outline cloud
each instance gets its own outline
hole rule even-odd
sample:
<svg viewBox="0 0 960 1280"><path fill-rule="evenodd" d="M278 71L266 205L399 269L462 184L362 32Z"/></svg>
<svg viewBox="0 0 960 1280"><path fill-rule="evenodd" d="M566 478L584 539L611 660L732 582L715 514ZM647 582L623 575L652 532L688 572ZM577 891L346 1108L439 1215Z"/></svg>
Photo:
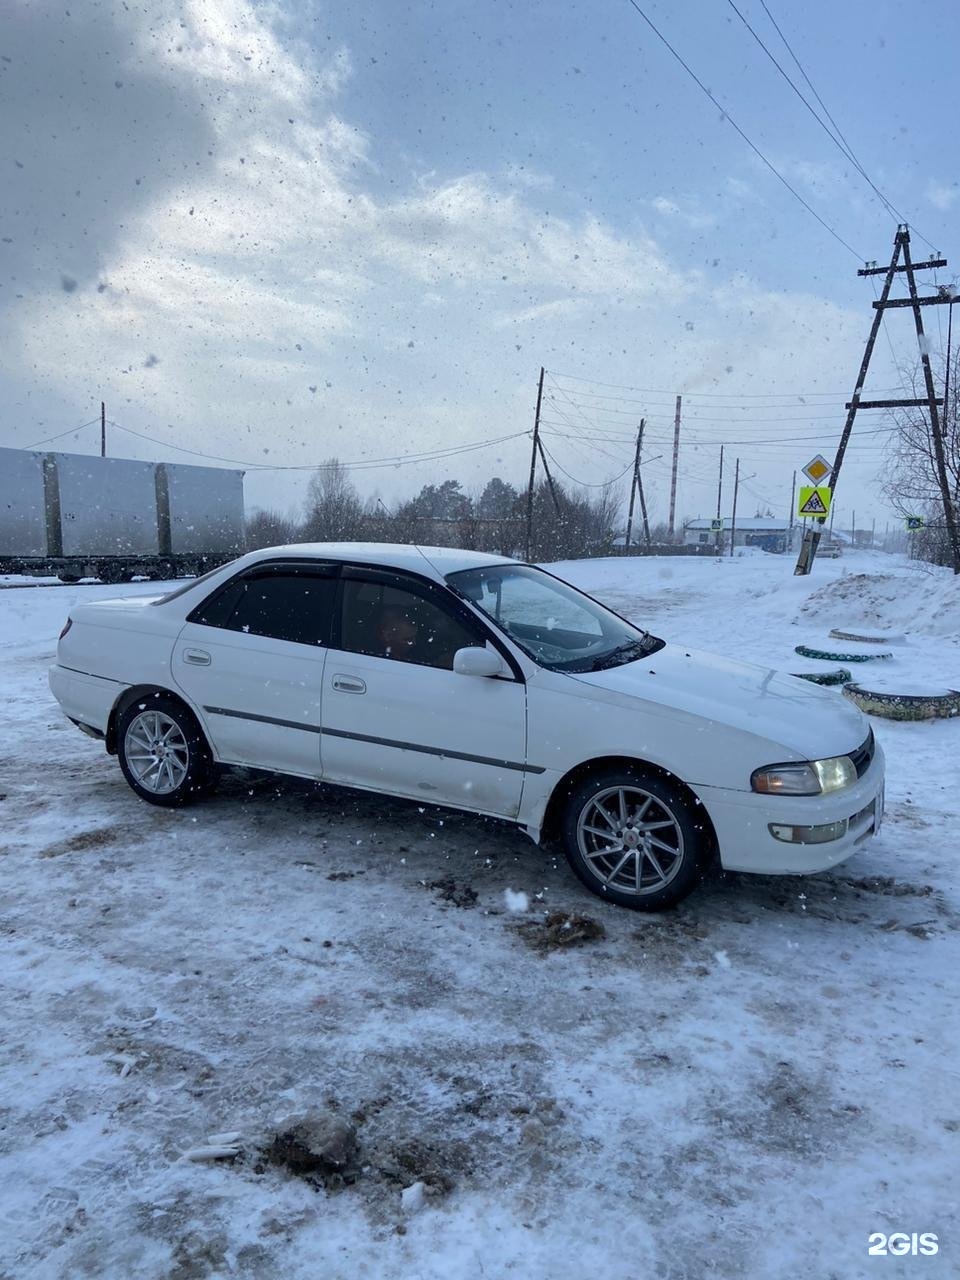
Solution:
<svg viewBox="0 0 960 1280"><path fill-rule="evenodd" d="M953 207L960 198L960 185L955 181L947 183L937 180L931 179L927 184L924 194L929 203L939 210L946 211Z"/></svg>
<svg viewBox="0 0 960 1280"><path fill-rule="evenodd" d="M649 201L650 207L659 215L664 218L679 221L693 229L704 229L715 225L717 221L716 214L703 212L690 203L685 208L676 201L663 196L659 196Z"/></svg>
<svg viewBox="0 0 960 1280"><path fill-rule="evenodd" d="M4 158L0 163L0 284L0 308L15 306L19 298L61 289L61 279L83 286L95 281L122 227L187 178L193 179L209 167L213 130L203 106L203 86L184 76L173 93L160 65L138 54L135 24L122 7L113 12L82 4L67 10L49 0L14 0L4 11L4 57L0 64L0 117L3 121Z"/></svg>
<svg viewBox="0 0 960 1280"><path fill-rule="evenodd" d="M11 86L29 99L16 108L14 137L30 147L30 170L0 194L15 215L18 239L5 260L0 318L7 401L23 407L105 397L116 420L164 440L224 456L301 464L336 453L350 460L502 434L528 426L539 364L641 385L709 389L809 385L846 371L861 321L814 298L765 291L744 277L713 284L670 257L642 222L620 229L593 214L547 215L535 201L550 175L468 173L411 177L395 198L376 194L377 142L352 126L337 107L353 66L346 49L321 58L293 38L274 10L234 0L192 0L90 17L70 28L74 52L61 51L60 10L23 3L15 8L17 64ZM509 445L466 462L478 470L517 471L520 455ZM693 205L660 196L651 203L658 214L687 221L708 218ZM438 477L419 469L381 477L387 491ZM59 77L64 94L35 125L28 104L42 105ZM254 477L247 486L254 501L288 491ZM124 437L131 456L145 456L153 447ZM9 443L36 438L32 419ZM76 61L99 70L84 81Z"/></svg>

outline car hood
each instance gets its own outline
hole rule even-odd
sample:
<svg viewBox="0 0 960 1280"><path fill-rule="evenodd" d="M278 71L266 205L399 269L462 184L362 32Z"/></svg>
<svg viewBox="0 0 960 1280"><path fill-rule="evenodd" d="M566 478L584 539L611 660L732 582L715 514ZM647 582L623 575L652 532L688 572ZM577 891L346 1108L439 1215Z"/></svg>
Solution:
<svg viewBox="0 0 960 1280"><path fill-rule="evenodd" d="M670 644L649 656L612 669L576 674L576 680L621 696L635 697L655 707L671 708L719 725L723 725L784 745L784 758L814 759L846 754L861 746L870 726L861 712L835 691L772 669Z"/></svg>

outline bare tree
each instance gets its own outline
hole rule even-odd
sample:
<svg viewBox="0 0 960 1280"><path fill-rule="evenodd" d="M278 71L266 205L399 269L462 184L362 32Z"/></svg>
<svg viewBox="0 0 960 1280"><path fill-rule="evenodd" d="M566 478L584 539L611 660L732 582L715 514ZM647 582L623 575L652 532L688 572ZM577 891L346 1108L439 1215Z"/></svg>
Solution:
<svg viewBox="0 0 960 1280"><path fill-rule="evenodd" d="M554 480L553 491L545 480L539 483L534 491L533 534L531 553L533 560L545 561L607 555L611 553L621 502L610 485L604 486L596 496L588 496L584 490L569 489Z"/></svg>
<svg viewBox="0 0 960 1280"><path fill-rule="evenodd" d="M304 539L311 541L343 541L356 540L362 536L363 522L363 504L346 467L335 457L324 462L311 477L308 487L305 508Z"/></svg>
<svg viewBox="0 0 960 1280"><path fill-rule="evenodd" d="M285 545L300 540L301 534L300 528L294 518L274 510L261 510L251 517L246 526L246 544L249 551L266 547Z"/></svg>
<svg viewBox="0 0 960 1280"><path fill-rule="evenodd" d="M946 527L946 514L929 415L923 408L890 410L886 416L891 425L890 450L881 474L884 492L894 509L903 517L919 515L925 518L927 528L913 535L915 553L934 563L948 565L953 563L953 552ZM960 356L953 355L951 363L946 402L941 411L941 439L950 497L955 511L960 500L960 410L955 389L960 367ZM912 397L920 398L926 394L920 364L912 369L900 371L904 386L912 388ZM940 385L944 386L945 362L941 362L938 372Z"/></svg>

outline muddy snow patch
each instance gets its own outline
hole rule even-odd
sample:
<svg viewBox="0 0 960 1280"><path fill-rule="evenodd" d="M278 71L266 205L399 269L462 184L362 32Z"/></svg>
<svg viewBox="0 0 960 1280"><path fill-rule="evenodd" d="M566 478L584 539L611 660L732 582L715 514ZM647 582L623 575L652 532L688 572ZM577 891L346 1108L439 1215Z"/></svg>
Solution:
<svg viewBox="0 0 960 1280"><path fill-rule="evenodd" d="M526 921L516 926L517 932L532 949L544 953L581 946L586 943L602 939L606 936L603 924L589 916L562 911L554 911L548 913L542 920Z"/></svg>

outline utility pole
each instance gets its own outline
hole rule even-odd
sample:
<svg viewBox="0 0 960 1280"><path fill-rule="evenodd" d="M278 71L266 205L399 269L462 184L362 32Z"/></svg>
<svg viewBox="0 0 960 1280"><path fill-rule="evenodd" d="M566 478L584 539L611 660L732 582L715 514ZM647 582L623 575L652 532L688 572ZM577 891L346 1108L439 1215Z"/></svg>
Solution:
<svg viewBox="0 0 960 1280"><path fill-rule="evenodd" d="M538 438L537 443L541 460L544 470L556 514L559 515L561 510L557 492L548 465L547 460L542 443Z"/></svg>
<svg viewBox="0 0 960 1280"><path fill-rule="evenodd" d="M722 443L720 449L717 501L716 517L719 522L722 518L721 513L723 475L724 447ZM723 532L722 528L718 528L716 535L716 551L719 556L722 551Z"/></svg>
<svg viewBox="0 0 960 1280"><path fill-rule="evenodd" d="M931 433L937 473L943 504L955 575L960 575L960 539L946 465L944 442L946 427L946 416L941 430L938 406L946 407L945 397L937 401L920 307L937 301L948 303L952 307L953 297L919 299L909 246L909 233L905 227L904 254L910 299L914 315L916 332L923 370L931 423Z"/></svg>
<svg viewBox="0 0 960 1280"><path fill-rule="evenodd" d="M944 401L936 397L924 335L920 307L951 304L953 300L945 290L934 297L918 297L914 272L948 265L944 258L935 258L913 265L909 251L910 234L906 223L897 227L892 257L888 267L880 267L873 263L858 270L858 276L885 276L880 298L872 304L875 312L851 401L846 404L847 414L830 479L833 495L858 409L928 408L931 418L931 434L935 463L951 545L954 572L960 575L960 531L957 527L946 468L938 411ZM861 396L884 311L895 307L912 307L927 393L924 399L861 400ZM810 574L821 536L824 517L808 519L795 570L796 575ZM906 273L909 297L892 299L888 296L897 273Z"/></svg>
<svg viewBox="0 0 960 1280"><path fill-rule="evenodd" d="M106 457L106 431L105 408L105 403L101 401L101 457Z"/></svg>
<svg viewBox="0 0 960 1280"><path fill-rule="evenodd" d="M648 548L651 546L651 537L643 485L642 471L640 469L640 464L638 461L637 474L637 485L643 525L645 543ZM643 424L641 422L641 432L643 428Z"/></svg>
<svg viewBox="0 0 960 1280"><path fill-rule="evenodd" d="M540 448L539 432L544 378L545 370L541 365L539 377L529 479L528 486L526 508L525 560L529 561L531 554L534 486L537 455Z"/></svg>
<svg viewBox="0 0 960 1280"><path fill-rule="evenodd" d="M793 472L789 514L787 548L787 550L792 549L792 531L794 523L794 516L797 472L795 468Z"/></svg>
<svg viewBox="0 0 960 1280"><path fill-rule="evenodd" d="M737 457L735 464L735 478L733 496L731 528L731 545L730 554L732 559L734 554L735 540L736 520L737 502L739 483L739 457Z"/></svg>
<svg viewBox="0 0 960 1280"><path fill-rule="evenodd" d="M674 538L677 480L681 415L681 405L682 397L678 394L676 398L672 471L669 515L669 531L672 543Z"/></svg>
<svg viewBox="0 0 960 1280"><path fill-rule="evenodd" d="M851 544L852 548L856 549L856 514L854 508L852 512L851 539Z"/></svg>
<svg viewBox="0 0 960 1280"><path fill-rule="evenodd" d="M625 550L629 549L631 543L635 497L638 484L640 480L640 462L644 424L644 419L641 419L638 430L635 454L635 459L631 485L625 543Z"/></svg>

